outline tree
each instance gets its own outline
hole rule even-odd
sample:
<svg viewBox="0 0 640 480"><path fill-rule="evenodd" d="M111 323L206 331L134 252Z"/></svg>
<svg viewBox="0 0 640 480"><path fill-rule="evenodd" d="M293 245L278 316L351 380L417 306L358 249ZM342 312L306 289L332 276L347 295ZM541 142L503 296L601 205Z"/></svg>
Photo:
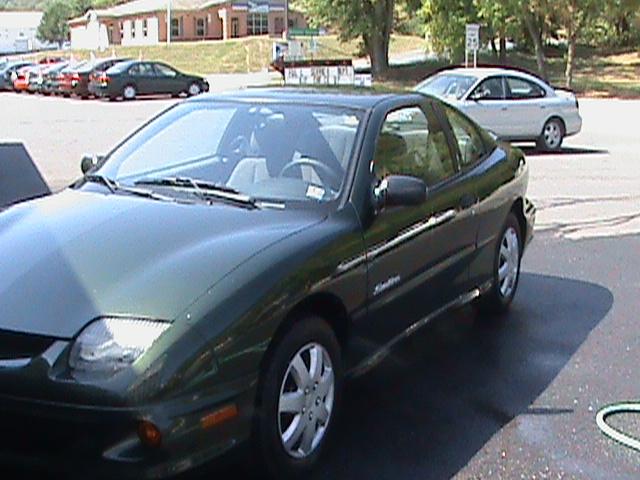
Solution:
<svg viewBox="0 0 640 480"><path fill-rule="evenodd" d="M68 38L69 30L67 22L72 17L73 13L72 5L64 0L51 0L46 5L41 23L38 28L37 36L40 40L58 43L60 45Z"/></svg>
<svg viewBox="0 0 640 480"><path fill-rule="evenodd" d="M424 0L420 12L421 16L424 20L432 47L437 53L449 53L452 59L462 59L465 49L465 24L479 22L478 12L473 0Z"/></svg>
<svg viewBox="0 0 640 480"><path fill-rule="evenodd" d="M384 74L389 65L388 57L390 37L393 26L395 0L301 0L301 5L311 16L313 26L329 26L336 29L341 40L361 39L371 62L372 74L377 75Z"/></svg>

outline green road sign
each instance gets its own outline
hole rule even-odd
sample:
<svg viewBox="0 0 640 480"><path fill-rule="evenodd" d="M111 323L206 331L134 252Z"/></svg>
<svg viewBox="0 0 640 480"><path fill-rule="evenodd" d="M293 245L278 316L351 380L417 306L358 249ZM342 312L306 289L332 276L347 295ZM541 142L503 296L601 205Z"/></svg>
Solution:
<svg viewBox="0 0 640 480"><path fill-rule="evenodd" d="M288 32L290 36L295 36L310 37L319 36L320 34L320 29L316 28L290 28Z"/></svg>

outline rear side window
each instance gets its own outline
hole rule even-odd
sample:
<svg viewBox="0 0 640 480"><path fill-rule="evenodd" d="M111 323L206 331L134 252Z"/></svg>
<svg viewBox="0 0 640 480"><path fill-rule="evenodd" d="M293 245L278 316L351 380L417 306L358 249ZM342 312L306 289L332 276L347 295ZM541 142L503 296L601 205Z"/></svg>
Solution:
<svg viewBox="0 0 640 480"><path fill-rule="evenodd" d="M447 141L446 136L435 116L430 108L427 113L419 107L415 106L392 111L387 115L378 138L374 160L374 172L378 178L382 179L389 175L406 175L421 178L430 186L438 183L453 175L455 171L454 162Z"/></svg>
<svg viewBox="0 0 640 480"><path fill-rule="evenodd" d="M458 148L461 167L465 169L475 165L486 153L486 148L481 134L477 127L465 116L455 109L447 105L443 105L444 110L452 129Z"/></svg>
<svg viewBox="0 0 640 480"><path fill-rule="evenodd" d="M543 88L531 81L514 77L506 77L507 89L507 97L512 100L543 98L546 94Z"/></svg>

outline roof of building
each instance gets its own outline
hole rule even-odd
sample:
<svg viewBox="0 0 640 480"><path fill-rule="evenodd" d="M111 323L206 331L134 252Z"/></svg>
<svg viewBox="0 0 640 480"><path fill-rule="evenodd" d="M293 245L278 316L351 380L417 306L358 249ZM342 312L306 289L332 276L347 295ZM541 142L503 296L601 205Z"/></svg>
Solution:
<svg viewBox="0 0 640 480"><path fill-rule="evenodd" d="M22 29L37 28L41 21L43 14L41 11L0 11L0 29L8 29L17 30Z"/></svg>
<svg viewBox="0 0 640 480"><path fill-rule="evenodd" d="M93 10L98 17L122 17L167 10L167 0L133 0L133 1L117 5L109 8ZM239 4L250 6L253 4L260 5L265 4L283 6L285 0L178 0L171 0L171 9L174 11L180 11L201 10L216 5L228 3ZM70 23L78 23L86 20L86 14L70 20Z"/></svg>

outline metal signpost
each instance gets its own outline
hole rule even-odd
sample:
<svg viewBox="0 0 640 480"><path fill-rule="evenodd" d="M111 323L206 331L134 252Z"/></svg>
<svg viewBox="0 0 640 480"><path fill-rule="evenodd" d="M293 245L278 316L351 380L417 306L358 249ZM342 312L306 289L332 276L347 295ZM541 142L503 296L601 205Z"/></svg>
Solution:
<svg viewBox="0 0 640 480"><path fill-rule="evenodd" d="M466 35L465 58L465 67L468 68L468 60L469 52L472 51L473 53L473 67L476 68L477 66L477 53L479 49L480 43L479 33L480 29L480 24L466 24Z"/></svg>

